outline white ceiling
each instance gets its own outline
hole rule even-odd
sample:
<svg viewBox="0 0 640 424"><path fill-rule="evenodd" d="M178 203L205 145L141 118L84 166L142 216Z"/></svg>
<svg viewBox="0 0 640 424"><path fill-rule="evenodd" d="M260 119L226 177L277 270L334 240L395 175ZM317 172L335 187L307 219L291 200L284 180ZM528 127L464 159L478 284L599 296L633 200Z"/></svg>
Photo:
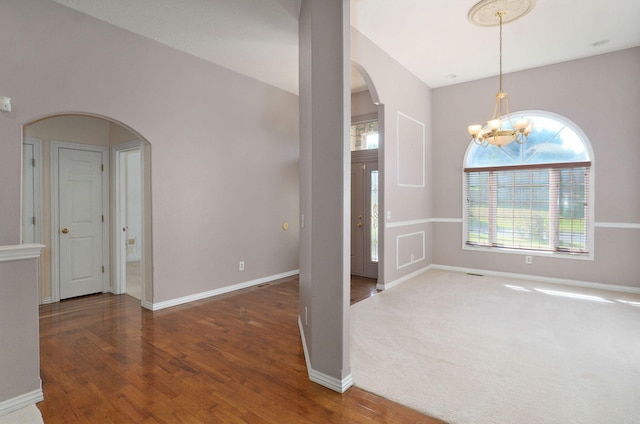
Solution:
<svg viewBox="0 0 640 424"><path fill-rule="evenodd" d="M293 93L298 93L297 21L301 0L53 0L59 3L118 26ZM351 0L351 24L432 88L498 75L498 27L478 27L468 21L467 14L477 0ZM518 20L503 26L503 68L506 73L624 49L640 45L640 0L537 0L534 10ZM606 40L603 45L593 45Z"/></svg>

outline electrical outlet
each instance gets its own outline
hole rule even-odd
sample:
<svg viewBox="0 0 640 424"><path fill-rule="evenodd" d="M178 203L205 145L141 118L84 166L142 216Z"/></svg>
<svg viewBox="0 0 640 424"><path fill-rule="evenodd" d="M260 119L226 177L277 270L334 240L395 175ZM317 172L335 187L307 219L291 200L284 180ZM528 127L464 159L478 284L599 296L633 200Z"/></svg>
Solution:
<svg viewBox="0 0 640 424"><path fill-rule="evenodd" d="M532 264L533 260L532 261L532 256L525 256L525 263L528 264Z"/></svg>
<svg viewBox="0 0 640 424"><path fill-rule="evenodd" d="M245 269L245 263L244 261L240 261L239 264L239 269L240 271L244 271Z"/></svg>

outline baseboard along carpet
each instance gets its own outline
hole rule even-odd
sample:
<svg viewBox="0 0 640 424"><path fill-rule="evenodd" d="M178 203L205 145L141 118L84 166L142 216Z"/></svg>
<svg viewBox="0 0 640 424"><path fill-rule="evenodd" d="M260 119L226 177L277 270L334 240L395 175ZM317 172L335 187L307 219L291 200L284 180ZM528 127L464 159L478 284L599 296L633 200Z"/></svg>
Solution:
<svg viewBox="0 0 640 424"><path fill-rule="evenodd" d="M351 306L351 364L354 385L448 422L456 424L479 423L485 424L500 423L536 424L637 423L640 419L640 295L593 289L588 289L498 277L478 276L433 269L395 287Z"/></svg>

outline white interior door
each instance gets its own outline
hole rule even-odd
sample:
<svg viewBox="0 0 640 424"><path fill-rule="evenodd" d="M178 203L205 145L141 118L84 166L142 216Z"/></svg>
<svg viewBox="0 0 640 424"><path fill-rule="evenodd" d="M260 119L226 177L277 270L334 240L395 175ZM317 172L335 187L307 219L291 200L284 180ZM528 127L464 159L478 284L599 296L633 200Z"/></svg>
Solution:
<svg viewBox="0 0 640 424"><path fill-rule="evenodd" d="M59 218L59 283L61 299L85 295L103 291L103 227L104 223L103 206L103 153L95 151L78 150L62 147L58 152L58 196Z"/></svg>

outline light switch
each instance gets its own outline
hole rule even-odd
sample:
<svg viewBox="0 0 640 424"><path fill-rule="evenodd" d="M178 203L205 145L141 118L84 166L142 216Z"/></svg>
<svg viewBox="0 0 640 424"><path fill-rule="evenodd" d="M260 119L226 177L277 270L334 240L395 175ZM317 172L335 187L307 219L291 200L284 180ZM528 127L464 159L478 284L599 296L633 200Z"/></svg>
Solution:
<svg viewBox="0 0 640 424"><path fill-rule="evenodd" d="M3 111L7 112L11 112L11 98L2 96L0 96L0 110Z"/></svg>

